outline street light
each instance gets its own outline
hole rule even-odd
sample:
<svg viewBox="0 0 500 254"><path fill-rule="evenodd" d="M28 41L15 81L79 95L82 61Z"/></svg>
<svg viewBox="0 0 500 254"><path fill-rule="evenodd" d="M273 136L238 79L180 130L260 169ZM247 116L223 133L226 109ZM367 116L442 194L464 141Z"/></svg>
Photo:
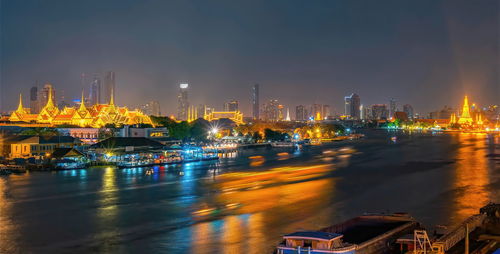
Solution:
<svg viewBox="0 0 500 254"><path fill-rule="evenodd" d="M211 132L213 135L217 134L218 130L219 129L215 127L211 129Z"/></svg>

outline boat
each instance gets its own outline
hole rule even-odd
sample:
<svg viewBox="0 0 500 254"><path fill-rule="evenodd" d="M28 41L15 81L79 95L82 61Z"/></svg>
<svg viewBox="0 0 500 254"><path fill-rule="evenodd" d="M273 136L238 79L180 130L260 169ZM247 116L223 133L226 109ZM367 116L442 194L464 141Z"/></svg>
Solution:
<svg viewBox="0 0 500 254"><path fill-rule="evenodd" d="M412 217L405 213L394 213L392 214L367 214L353 218L342 223L334 225L315 231L299 231L284 235L283 240L276 248L276 253L281 254L303 253L314 254L325 254L330 253L345 254L364 253L362 254L381 253L389 252L389 242L402 235L413 232L420 225Z"/></svg>
<svg viewBox="0 0 500 254"><path fill-rule="evenodd" d="M11 172L7 174L14 173L19 173L17 174L25 173L26 171L26 167L20 165L12 164L9 164L5 165L0 165L0 168L1 170Z"/></svg>
<svg viewBox="0 0 500 254"><path fill-rule="evenodd" d="M0 164L0 175L10 175L12 172L8 169L6 165L2 164Z"/></svg>
<svg viewBox="0 0 500 254"><path fill-rule="evenodd" d="M295 143L291 142L272 142L271 145L273 148L290 148L295 146Z"/></svg>
<svg viewBox="0 0 500 254"><path fill-rule="evenodd" d="M147 167L154 166L158 166L171 164L175 164L184 162L180 156L167 156L169 157L155 158L147 158L135 159L127 158L117 162L117 166L120 168Z"/></svg>

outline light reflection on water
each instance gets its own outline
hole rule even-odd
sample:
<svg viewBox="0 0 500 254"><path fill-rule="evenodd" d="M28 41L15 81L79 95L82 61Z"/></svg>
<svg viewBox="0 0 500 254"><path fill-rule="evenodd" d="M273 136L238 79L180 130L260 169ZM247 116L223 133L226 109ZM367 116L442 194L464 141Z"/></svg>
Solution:
<svg viewBox="0 0 500 254"><path fill-rule="evenodd" d="M348 146L340 144L327 148L313 147L278 155L281 151L268 150L245 151L218 161L189 163L162 167L121 169L105 168L59 172L53 174L35 173L30 176L12 176L0 179L0 252L7 246L27 252L34 249L29 239L37 239L39 234L49 233L45 239L49 253L53 244L61 241L61 236L42 229L52 223L58 226L57 232L72 232L76 243L68 246L73 253L103 252L108 253L130 252L203 253L260 253L271 251L282 234L301 229L315 229L361 213L380 204L379 200L364 197L367 192L387 200L384 205L391 206L391 196L404 196L413 192L403 189L399 190L380 188L377 184L391 187L394 181L426 181L435 186L423 199L418 195L412 196L415 205L423 210L422 214L431 217L435 216L434 210L421 207L430 202L436 207L445 206L444 214L456 222L474 213L489 200L499 198L499 194L489 186L499 180L497 164L485 156L490 153L500 153L493 147L499 140L477 135L432 135L421 137L413 133L411 139L398 134L398 143L389 144L390 136L354 143ZM286 167L304 168L311 165L320 165L324 171L296 175L278 174L250 188L235 188L239 182L217 183L218 179L228 173L258 173ZM190 212L202 204L210 208L218 208L237 203L238 207L196 220ZM428 168L424 162L420 168L407 171L408 162L436 160L457 161L440 167ZM43 207L46 223L38 223L39 214L31 212ZM71 223L84 223L87 230L73 232ZM82 239L91 239L96 248L89 248ZM52 213L64 217L66 224L57 224L58 219ZM324 149L331 149L336 153L322 154ZM400 207L397 203L388 210ZM426 179L430 174L437 179ZM344 147L346 152L338 154ZM287 160L277 160L281 156ZM441 195L449 192L453 195ZM350 151L349 146L357 151Z"/></svg>
<svg viewBox="0 0 500 254"><path fill-rule="evenodd" d="M11 203L7 201L6 197L8 188L8 180L0 177L0 253L9 253L14 252L17 248L15 239L19 236L15 226L15 222L10 219L11 215L10 212L11 207Z"/></svg>
<svg viewBox="0 0 500 254"><path fill-rule="evenodd" d="M455 201L456 208L454 209L455 213L451 221L461 221L473 214L477 213L482 206L487 203L493 198L485 187L490 183L489 174L487 153L486 134L472 134L462 133L457 135L460 145L456 152L456 161L454 185L457 190L456 192Z"/></svg>
<svg viewBox="0 0 500 254"><path fill-rule="evenodd" d="M117 218L119 212L117 204L118 202L118 193L119 192L115 191L117 187L116 182L116 174L117 170L110 167L104 168L104 173L102 179L102 187L98 200L99 206L96 212L97 226L99 229L99 237L101 238L108 239L105 244L100 246L100 251L109 251L113 249L112 242L119 240L120 231L117 226L118 223Z"/></svg>

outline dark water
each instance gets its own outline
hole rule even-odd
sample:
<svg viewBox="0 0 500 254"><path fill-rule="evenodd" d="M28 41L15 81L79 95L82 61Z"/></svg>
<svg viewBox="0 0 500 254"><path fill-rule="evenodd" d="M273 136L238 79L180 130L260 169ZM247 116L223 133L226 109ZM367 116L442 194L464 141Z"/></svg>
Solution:
<svg viewBox="0 0 500 254"><path fill-rule="evenodd" d="M427 225L441 224L452 225L477 212L480 207L489 201L500 202L500 137L474 134L388 134L380 131L371 131L364 140L340 142L332 145L308 148L301 151L277 150L247 150L215 162L191 163L179 166L155 167L153 174L146 174L146 169L123 169L97 168L49 173L35 173L0 177L0 253L270 253L282 234L301 229L313 229L325 227L365 212L406 211ZM285 171L255 184L256 172L271 169ZM286 166L313 167L303 175L287 175ZM337 152L344 147L352 147L356 152L345 151L332 157L321 155L326 150ZM196 217L194 212L217 208L219 213ZM231 181L224 177L230 172L249 172ZM256 155L263 155L264 159L248 159ZM391 135L398 136L396 143L390 140Z"/></svg>

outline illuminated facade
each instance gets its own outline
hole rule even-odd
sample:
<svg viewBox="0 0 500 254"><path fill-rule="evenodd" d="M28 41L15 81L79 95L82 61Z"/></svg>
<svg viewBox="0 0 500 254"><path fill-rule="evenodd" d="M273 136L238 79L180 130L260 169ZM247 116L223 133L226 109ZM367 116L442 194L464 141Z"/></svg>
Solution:
<svg viewBox="0 0 500 254"><path fill-rule="evenodd" d="M231 120L237 124L243 124L243 115L240 111L236 111L220 112L215 111L213 112L208 113L210 114L205 114L204 119L208 121L212 121L217 120L224 118L230 119Z"/></svg>
<svg viewBox="0 0 500 254"><path fill-rule="evenodd" d="M467 96L465 96L463 105L462 112L458 121L459 124L466 124L471 125L473 122L473 120L470 113L470 110Z"/></svg>
<svg viewBox="0 0 500 254"><path fill-rule="evenodd" d="M83 127L90 127L99 128L108 124L121 125L148 124L154 125L150 117L139 111L134 111L130 110L126 107L119 107L114 104L114 95L112 95L108 104L95 104L89 107L85 106L85 99L82 92L81 103L79 107L64 107L61 111L54 103L51 90L48 94L48 101L38 114L31 114L29 109L23 107L21 94L20 96L18 108L10 115L9 120L12 122L21 122L56 125L68 124Z"/></svg>
<svg viewBox="0 0 500 254"><path fill-rule="evenodd" d="M450 125L459 124L462 129L468 129L479 130L491 128L497 128L497 125L492 126L492 121L485 117L484 112L478 109L473 109L476 107L470 107L469 104L468 98L469 97L465 96L463 104L462 111L458 118L456 114L452 114L450 118Z"/></svg>
<svg viewBox="0 0 500 254"><path fill-rule="evenodd" d="M192 106L189 106L187 112L187 121L190 122L197 120L197 119L202 117L206 120L210 122L211 121L218 120L224 118L230 119L231 120L237 124L243 124L243 115L239 110L233 111L219 111L205 110L204 114L203 115L199 115L199 111L196 107Z"/></svg>

